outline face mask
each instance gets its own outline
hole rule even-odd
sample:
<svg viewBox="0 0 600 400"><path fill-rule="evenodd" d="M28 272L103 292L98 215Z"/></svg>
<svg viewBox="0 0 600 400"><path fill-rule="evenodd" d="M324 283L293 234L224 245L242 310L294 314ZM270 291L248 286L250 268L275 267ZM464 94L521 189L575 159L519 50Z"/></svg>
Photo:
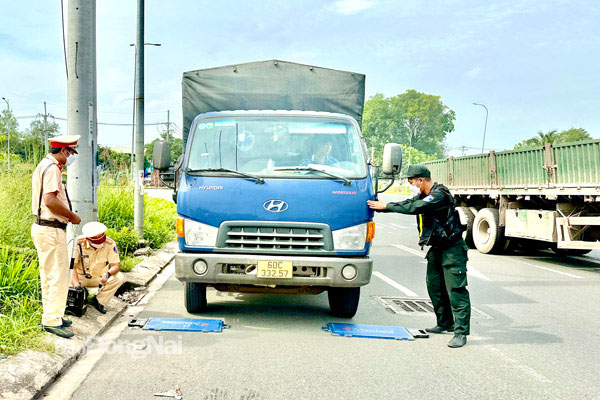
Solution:
<svg viewBox="0 0 600 400"><path fill-rule="evenodd" d="M89 239L90 243L90 245L97 249L101 248L103 245L106 239L106 235L104 234L103 233L100 237L92 239L91 238Z"/></svg>
<svg viewBox="0 0 600 400"><path fill-rule="evenodd" d="M76 159L76 154L70 154L66 159L66 164L64 165L68 166L72 164Z"/></svg>
<svg viewBox="0 0 600 400"><path fill-rule="evenodd" d="M414 197L420 195L421 193L420 187L414 185L410 185L410 189L413 196Z"/></svg>

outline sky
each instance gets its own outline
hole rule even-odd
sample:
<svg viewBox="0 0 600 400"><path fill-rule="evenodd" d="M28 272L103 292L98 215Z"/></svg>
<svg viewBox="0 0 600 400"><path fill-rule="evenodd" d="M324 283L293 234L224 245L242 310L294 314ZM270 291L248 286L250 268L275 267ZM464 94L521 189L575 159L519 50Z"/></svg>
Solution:
<svg viewBox="0 0 600 400"><path fill-rule="evenodd" d="M446 141L451 155L462 155L461 145L468 147L467 154L481 152L486 111L472 102L484 104L489 110L485 148L497 150L511 149L519 141L553 129L585 128L594 138L600 138L600 1L542 0L482 1L460 0L317 0L260 1L146 0L145 42L161 43L161 47L145 46L145 123L166 123L168 109L177 134L181 134L181 78L184 71L248 62L276 59L366 74L366 99L379 92L389 97L411 89L439 96L444 104L456 112L455 131L448 135ZM58 118L67 117L66 77L63 50L60 0L15 1L0 0L0 97L7 98L15 115L19 117L33 116L43 112L43 101L47 102L49 113ZM132 121L134 62L134 47L136 27L136 0L98 0L96 8L98 117L100 123L128 124ZM131 146L131 126L99 125L99 144L109 146ZM145 127L146 143L158 137L159 125ZM29 127L30 118L18 118L21 129ZM66 122L57 119L63 134L67 133ZM64 0L65 19L69 0Z"/></svg>

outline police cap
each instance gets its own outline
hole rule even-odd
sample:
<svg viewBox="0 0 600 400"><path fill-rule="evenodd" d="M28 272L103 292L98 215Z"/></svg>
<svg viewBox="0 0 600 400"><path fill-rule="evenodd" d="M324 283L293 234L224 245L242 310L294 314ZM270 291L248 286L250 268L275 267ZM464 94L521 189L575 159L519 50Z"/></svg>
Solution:
<svg viewBox="0 0 600 400"><path fill-rule="evenodd" d="M418 177L426 178L430 178L431 176L430 170L424 165L420 164L409 165L407 172L401 177L404 178L420 178Z"/></svg>

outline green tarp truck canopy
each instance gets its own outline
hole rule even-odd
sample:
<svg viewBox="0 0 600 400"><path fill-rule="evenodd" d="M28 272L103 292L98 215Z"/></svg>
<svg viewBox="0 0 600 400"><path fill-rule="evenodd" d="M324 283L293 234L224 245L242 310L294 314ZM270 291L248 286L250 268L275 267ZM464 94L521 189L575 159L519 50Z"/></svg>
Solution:
<svg viewBox="0 0 600 400"><path fill-rule="evenodd" d="M256 110L289 110L320 111L340 113L352 116L361 126L365 92L365 75L357 73L336 70L276 60L269 60L184 72L182 82L183 132L184 145L186 144L191 123L196 116L203 113L215 111Z"/></svg>

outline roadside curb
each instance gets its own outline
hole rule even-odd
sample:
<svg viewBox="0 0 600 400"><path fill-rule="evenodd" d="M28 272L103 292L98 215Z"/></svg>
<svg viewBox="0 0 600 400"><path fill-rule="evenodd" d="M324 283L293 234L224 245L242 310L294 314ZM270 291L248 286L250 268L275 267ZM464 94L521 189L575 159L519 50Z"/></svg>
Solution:
<svg viewBox="0 0 600 400"><path fill-rule="evenodd" d="M95 345L96 338L104 332L122 313L129 305L118 298L112 298L107 308L107 314L101 314L92 307L88 307L86 314L79 318L72 317L73 322L72 329L75 336L67 340L49 334L45 335L44 339L55 345L56 351L52 354L28 350L7 358L0 360L0 400L18 400L35 399L42 395L54 381L91 348ZM177 242L170 242L151 256L145 259L130 272L124 273L126 281L135 286L146 286L173 260L177 247Z"/></svg>

